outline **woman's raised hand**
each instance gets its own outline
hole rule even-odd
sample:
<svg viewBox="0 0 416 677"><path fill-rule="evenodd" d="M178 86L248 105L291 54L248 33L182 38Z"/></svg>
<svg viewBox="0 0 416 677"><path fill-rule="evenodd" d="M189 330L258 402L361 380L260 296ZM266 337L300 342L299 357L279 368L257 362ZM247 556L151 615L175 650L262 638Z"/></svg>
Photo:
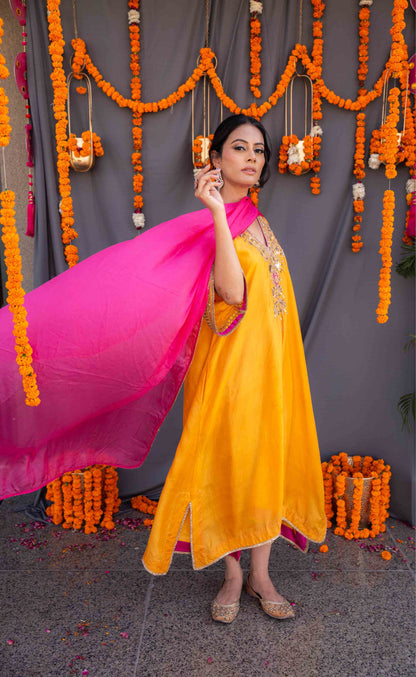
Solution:
<svg viewBox="0 0 416 677"><path fill-rule="evenodd" d="M220 169L211 170L209 164L196 175L195 180L195 195L212 213L224 207L224 202L219 192L216 187L220 185L219 175Z"/></svg>

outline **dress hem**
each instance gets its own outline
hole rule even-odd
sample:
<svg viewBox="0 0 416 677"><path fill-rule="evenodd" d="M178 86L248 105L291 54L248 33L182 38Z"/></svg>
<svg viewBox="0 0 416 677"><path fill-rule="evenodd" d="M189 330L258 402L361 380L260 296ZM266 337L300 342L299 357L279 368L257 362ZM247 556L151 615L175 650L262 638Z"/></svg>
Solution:
<svg viewBox="0 0 416 677"><path fill-rule="evenodd" d="M309 551L309 541L316 543L320 543L325 542L327 530L325 526L325 534L322 540L315 540L308 537L287 519L283 517L281 522L284 522L304 537L308 542L305 551L292 541L281 534L281 527L278 535L264 541L247 546L234 547L234 548L208 563L200 567L196 567L193 553L192 512L192 502L187 505L177 536L171 555L167 570L164 572L159 573L151 571L145 564L142 557L142 563L147 572L153 575L166 575L169 571L174 554L191 554L192 564L193 571L199 571L208 567L234 552L241 550L249 549L270 543L272 543L279 538L281 538L289 543L296 549L305 554ZM190 530L191 534L190 543L190 553L186 552L175 551L181 530L189 510L190 514Z"/></svg>

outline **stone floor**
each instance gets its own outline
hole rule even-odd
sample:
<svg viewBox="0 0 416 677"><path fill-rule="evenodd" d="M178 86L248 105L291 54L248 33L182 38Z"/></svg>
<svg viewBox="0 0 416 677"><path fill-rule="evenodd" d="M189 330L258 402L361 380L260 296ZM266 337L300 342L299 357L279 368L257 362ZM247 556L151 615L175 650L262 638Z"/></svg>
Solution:
<svg viewBox="0 0 416 677"><path fill-rule="evenodd" d="M88 675L92 677L249 677L266 674L278 677L415 677L415 529L391 518L385 535L358 544L328 533L328 552L323 554L313 545L305 556L283 541L273 544L269 570L277 588L294 604L296 619L280 623L264 614L256 601L242 593L240 614L230 626L213 622L209 606L222 580L223 562L194 573L188 555L175 555L168 575L155 577L145 572L140 561L149 534L141 522L146 516L125 506L119 514L115 531L88 535L37 522L23 512L14 512L31 501L31 495L4 501L0 507L0 572L2 587L0 626L0 677L60 677ZM247 571L250 555L246 550L240 560ZM388 562L381 558L383 548L393 555Z"/></svg>

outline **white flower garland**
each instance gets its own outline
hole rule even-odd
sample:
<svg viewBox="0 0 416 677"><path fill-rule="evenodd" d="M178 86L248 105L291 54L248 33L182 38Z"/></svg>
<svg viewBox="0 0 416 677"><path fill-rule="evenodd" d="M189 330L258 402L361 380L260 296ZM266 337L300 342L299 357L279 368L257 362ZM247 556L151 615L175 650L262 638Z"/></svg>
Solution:
<svg viewBox="0 0 416 677"><path fill-rule="evenodd" d="M133 213L132 216L133 222L136 228L137 229L139 230L145 227L145 219L144 214L140 212L141 213Z"/></svg>
<svg viewBox="0 0 416 677"><path fill-rule="evenodd" d="M318 125L317 124L312 127L311 134L312 137L317 136L322 136L323 132L322 128Z"/></svg>
<svg viewBox="0 0 416 677"><path fill-rule="evenodd" d="M368 164L371 169L375 169L375 170L379 168L381 163L380 161L380 157L378 153L375 153L371 154L368 160Z"/></svg>
<svg viewBox="0 0 416 677"><path fill-rule="evenodd" d="M140 12L134 9L131 9L128 13L128 20L129 24L139 24L140 22Z"/></svg>
<svg viewBox="0 0 416 677"><path fill-rule="evenodd" d="M410 178L412 179L408 179L406 183L406 193L412 193L416 192L416 179L414 178Z"/></svg>
<svg viewBox="0 0 416 677"><path fill-rule="evenodd" d="M250 14L256 13L257 14L261 14L263 10L263 6L262 2L254 0L250 0Z"/></svg>
<svg viewBox="0 0 416 677"><path fill-rule="evenodd" d="M354 202L356 200L363 200L365 196L365 187L363 183L359 182L354 184L353 183L352 189Z"/></svg>
<svg viewBox="0 0 416 677"><path fill-rule="evenodd" d="M288 165L295 164L299 164L303 161L305 157L304 150L304 143L302 138L297 144L290 144L288 151Z"/></svg>

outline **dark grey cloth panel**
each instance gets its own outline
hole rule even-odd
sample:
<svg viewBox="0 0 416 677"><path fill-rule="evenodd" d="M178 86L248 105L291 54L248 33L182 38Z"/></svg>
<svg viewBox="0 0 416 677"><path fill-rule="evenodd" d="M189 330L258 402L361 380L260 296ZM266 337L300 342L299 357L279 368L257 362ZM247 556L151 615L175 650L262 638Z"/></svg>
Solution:
<svg viewBox="0 0 416 677"><path fill-rule="evenodd" d="M392 465L392 513L411 521L414 514L414 458L412 436L401 430L401 419L395 407L400 396L414 389L414 354L402 350L408 334L414 331L414 284L392 272L392 302L388 324L378 325L375 314L378 301L379 245L383 191L389 186L382 171L368 170L363 231L364 247L358 255L350 252L355 115L323 102L322 189L320 196L311 196L308 176L296 177L277 173L278 148L284 131L284 100L262 119L273 142L272 177L261 193L260 204L286 254L295 289L304 338L309 375L322 459L340 451L382 457ZM131 113L115 104L93 85L93 128L102 138L105 154L88 174L71 174L79 252L83 258L111 244L137 236L132 221ZM35 257L35 280L38 285L65 269L57 207L58 202L54 147L54 126L44 0L32 0L28 4L29 59L28 70L35 138L37 219ZM191 95L172 108L143 118L144 209L147 227L200 207L193 194L191 151ZM147 101L164 98L190 75L205 40L205 2L143 0L141 7L141 58L143 99ZM120 92L129 97L130 78L127 4L118 0L93 0L77 3L78 29L98 69ZM250 104L248 47L249 31L247 0L211 0L210 45L218 55L218 71L228 95L240 105ZM329 0L324 15L324 78L327 85L343 97L355 99L357 90L358 2ZM298 2L265 0L262 22L262 93L265 98L271 93L298 38ZM160 488L172 460L181 429L181 407L179 398L166 420L144 465L136 471L123 471L120 478L126 494ZM372 86L380 74L389 52L392 0L378 0L371 9L368 87ZM406 208L404 187L408 172L402 165L391 185L397 195L393 261L398 262ZM73 33L71 1L61 1L66 44L64 61L68 70ZM86 128L86 99L74 94L73 125L77 134ZM380 125L381 99L367 107L367 141L372 129ZM310 51L312 46L312 15L310 3L304 3L303 37ZM415 15L407 9L405 34L410 56L414 50ZM202 86L196 87L197 133L202 133ZM221 115L218 102L212 93L212 132ZM302 90L298 82L294 93L300 112L303 108ZM293 131L301 135L304 131L297 114Z"/></svg>

